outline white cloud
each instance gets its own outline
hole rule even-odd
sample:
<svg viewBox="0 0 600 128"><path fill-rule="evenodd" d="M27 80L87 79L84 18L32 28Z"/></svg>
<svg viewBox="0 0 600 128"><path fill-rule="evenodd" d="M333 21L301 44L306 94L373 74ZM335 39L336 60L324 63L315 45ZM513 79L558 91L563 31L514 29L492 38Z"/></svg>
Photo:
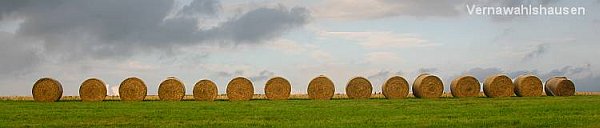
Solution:
<svg viewBox="0 0 600 128"><path fill-rule="evenodd" d="M305 52L309 49L314 49L316 46L309 44L302 44L298 42L292 40L284 39L279 39L269 42L268 41L265 45L267 48L275 50L280 51L287 54L296 54Z"/></svg>
<svg viewBox="0 0 600 128"><path fill-rule="evenodd" d="M315 59L325 61L329 61L333 60L333 56L329 53L321 50L316 50L311 53L311 57L313 57Z"/></svg>
<svg viewBox="0 0 600 128"><path fill-rule="evenodd" d="M376 63L395 62L400 59L399 58L397 55L391 52L371 52L366 55L366 60L371 63Z"/></svg>
<svg viewBox="0 0 600 128"><path fill-rule="evenodd" d="M383 17L389 13L393 12L397 8L401 8L401 5L389 5L381 1L373 0L361 0L357 1L339 0L326 1L323 5L322 5L314 9L316 13L314 13L316 17L322 18L339 19L349 19L372 18L378 18Z"/></svg>
<svg viewBox="0 0 600 128"><path fill-rule="evenodd" d="M417 47L421 47L434 46L439 44L430 43L428 40L422 38L419 36L412 34L402 34L391 32L380 32L369 31L365 32L327 32L320 34L327 37L331 37L344 39L358 42L359 44L368 48L398 48Z"/></svg>

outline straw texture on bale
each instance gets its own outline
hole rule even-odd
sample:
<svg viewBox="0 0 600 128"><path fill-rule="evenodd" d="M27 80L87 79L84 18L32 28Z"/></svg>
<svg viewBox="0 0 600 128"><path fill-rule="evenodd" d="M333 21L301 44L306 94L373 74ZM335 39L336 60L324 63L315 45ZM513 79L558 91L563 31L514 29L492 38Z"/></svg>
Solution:
<svg viewBox="0 0 600 128"><path fill-rule="evenodd" d="M267 81L264 88L266 97L271 100L285 100L289 98L291 91L291 85L287 79L280 77L274 77Z"/></svg>
<svg viewBox="0 0 600 128"><path fill-rule="evenodd" d="M443 88L444 90L443 84L440 78L434 75L426 74L420 74L416 79L413 84L412 90L415 97L420 98L436 98L440 97L443 93Z"/></svg>
<svg viewBox="0 0 600 128"><path fill-rule="evenodd" d="M483 84L483 86L484 94L488 97L509 97L514 95L513 89L514 89L512 81L508 76L499 74L497 75L488 76L485 80Z"/></svg>
<svg viewBox="0 0 600 128"><path fill-rule="evenodd" d="M92 78L85 80L81 85L79 90L79 94L82 101L103 101L107 95L107 90L106 86L104 82L98 79L94 78Z"/></svg>
<svg viewBox="0 0 600 128"><path fill-rule="evenodd" d="M32 89L32 93L34 100L34 101L41 102L54 102L59 100L62 96L63 91L61 83L56 80L49 78L42 78L40 79L34 83L34 85Z"/></svg>
<svg viewBox="0 0 600 128"><path fill-rule="evenodd" d="M254 93L253 83L249 80L246 78L242 77L238 77L233 79L228 83L226 91L227 95L227 98L231 101L246 101L251 100Z"/></svg>
<svg viewBox="0 0 600 128"><path fill-rule="evenodd" d="M218 89L215 83L209 80L201 80L197 82L194 87L193 92L194 99L200 101L214 101L216 98L218 94Z"/></svg>
<svg viewBox="0 0 600 128"><path fill-rule="evenodd" d="M554 77L546 81L545 89L546 95L551 96L573 96L575 93L575 87L573 82L565 77Z"/></svg>
<svg viewBox="0 0 600 128"><path fill-rule="evenodd" d="M185 87L183 83L179 80L174 77L169 77L159 85L158 94L160 100L167 101L178 101L182 100L185 95Z"/></svg>
<svg viewBox="0 0 600 128"><path fill-rule="evenodd" d="M369 80L363 77L355 77L349 81L346 87L346 93L349 98L354 99L367 99L371 97L372 91L372 85L369 81Z"/></svg>
<svg viewBox="0 0 600 128"><path fill-rule="evenodd" d="M329 100L333 97L335 90L333 82L328 78L322 75L311 80L308 86L307 92L310 99L321 100Z"/></svg>
<svg viewBox="0 0 600 128"><path fill-rule="evenodd" d="M515 89L514 87L514 92L517 96L521 97L540 96L543 94L543 88L542 81L537 77L533 75L521 75L515 79L514 83Z"/></svg>
<svg viewBox="0 0 600 128"><path fill-rule="evenodd" d="M383 84L382 88L382 92L384 96L388 99L397 99L406 98L409 92L409 86L408 82L402 77L400 76L395 76L390 78Z"/></svg>
<svg viewBox="0 0 600 128"><path fill-rule="evenodd" d="M478 80L475 77L471 76L462 76L453 80L451 83L450 90L451 88L451 94L455 97L475 97L479 96L480 90L480 84Z"/></svg>
<svg viewBox="0 0 600 128"><path fill-rule="evenodd" d="M119 87L119 96L122 101L143 101L147 94L147 88L144 82L140 79L136 77L130 77L121 82L120 86Z"/></svg>

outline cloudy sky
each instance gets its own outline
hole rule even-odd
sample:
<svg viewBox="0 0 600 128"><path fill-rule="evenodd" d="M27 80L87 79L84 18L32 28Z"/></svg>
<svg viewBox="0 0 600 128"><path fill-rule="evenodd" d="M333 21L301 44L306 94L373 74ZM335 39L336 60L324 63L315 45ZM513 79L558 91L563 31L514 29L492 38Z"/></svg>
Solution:
<svg viewBox="0 0 600 128"><path fill-rule="evenodd" d="M348 79L357 76L367 77L374 86L374 92L380 92L381 84L392 75L402 75L411 83L419 73L433 73L445 80L447 92L450 80L461 75L475 75L481 82L488 75L503 73L513 77L522 74L537 74L544 81L552 76L567 76L575 82L578 91L600 91L600 41L600 0L508 0L504 1L488 0L362 0L358 1L340 0L187 0L1 0L0 8L0 95L30 95L33 82L42 77L51 77L61 81L65 95L78 95L78 88L85 79L95 77L102 79L113 91L126 77L137 76L146 81L149 94L157 94L158 83L170 76L178 77L185 83L187 94L191 94L193 86L200 79L209 79L218 84L219 92L224 94L227 82L237 76L244 76L254 81L255 93L263 94L265 81L274 76L283 76L292 82L292 93L305 93L308 82L313 78L322 74L331 78L336 85L336 92L343 92ZM483 16L469 15L465 5L495 6L516 6L522 4L553 6L581 6L586 8L586 16Z"/></svg>

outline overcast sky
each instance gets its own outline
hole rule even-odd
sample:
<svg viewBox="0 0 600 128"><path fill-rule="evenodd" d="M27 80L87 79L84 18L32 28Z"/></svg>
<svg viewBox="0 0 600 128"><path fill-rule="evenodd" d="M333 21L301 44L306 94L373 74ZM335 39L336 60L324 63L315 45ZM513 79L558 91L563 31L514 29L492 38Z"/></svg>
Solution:
<svg viewBox="0 0 600 128"><path fill-rule="evenodd" d="M265 82L271 77L280 76L287 78L292 84L292 93L305 93L309 80L323 73L335 82L336 92L343 93L348 80L356 76L367 77L373 84L375 92L380 92L382 82L394 75L404 76L411 83L419 73L432 73L441 77L448 92L450 81L460 75L475 75L481 82L488 75L503 73L513 78L521 74L536 74L544 81L553 76L566 76L574 81L577 91L600 91L600 16L600 0L468 0L388 0L232 0L10 0L0 0L0 95L31 95L32 84L41 77L53 77L62 83L65 95L77 95L80 84L87 78L98 77L110 86L109 94L113 95L121 81L131 76L141 77L148 85L148 94L155 95L160 82L173 75L184 81L187 94L191 94L194 84L201 79L209 79L218 84L219 93L224 93L228 81L237 76L245 76L254 82L255 93L262 94ZM581 6L586 8L586 16L485 16L469 15L466 7L469 3L484 6L516 6L522 4L553 6Z"/></svg>

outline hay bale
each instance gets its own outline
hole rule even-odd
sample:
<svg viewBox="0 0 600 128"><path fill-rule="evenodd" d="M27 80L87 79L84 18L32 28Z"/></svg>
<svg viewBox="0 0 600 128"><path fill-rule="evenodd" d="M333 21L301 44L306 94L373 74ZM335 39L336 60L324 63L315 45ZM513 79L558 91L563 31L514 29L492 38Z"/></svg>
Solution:
<svg viewBox="0 0 600 128"><path fill-rule="evenodd" d="M63 91L61 83L51 78L41 78L35 82L33 87L32 90L32 94L35 102L54 102L59 100L62 96Z"/></svg>
<svg viewBox="0 0 600 128"><path fill-rule="evenodd" d="M267 81L264 89L266 97L271 100L286 100L289 98L291 91L291 85L287 79L280 77L274 77Z"/></svg>
<svg viewBox="0 0 600 128"><path fill-rule="evenodd" d="M254 93L253 83L249 80L246 78L242 77L238 77L233 79L228 83L226 91L227 95L227 98L231 101L246 101L251 100Z"/></svg>
<svg viewBox="0 0 600 128"><path fill-rule="evenodd" d="M159 99L165 101L178 101L182 100L185 95L185 87L183 83L181 81L174 77L168 77L167 80L163 81L159 86L158 93Z"/></svg>
<svg viewBox="0 0 600 128"><path fill-rule="evenodd" d="M103 101L107 95L107 90L106 86L104 82L98 79L94 78L92 78L85 80L81 85L79 90L79 94L82 101Z"/></svg>
<svg viewBox="0 0 600 128"><path fill-rule="evenodd" d="M388 99L397 99L406 98L409 92L409 85L408 83L403 77L399 76L394 76L390 78L383 84L382 88L382 92L384 96Z"/></svg>
<svg viewBox="0 0 600 128"><path fill-rule="evenodd" d="M333 97L335 90L335 88L333 82L328 78L322 75L319 76L311 80L308 86L307 92L310 99L319 100L329 100Z"/></svg>
<svg viewBox="0 0 600 128"><path fill-rule="evenodd" d="M418 98L438 98L443 94L443 90L444 90L443 84L440 78L434 75L426 74L420 74L416 79L413 84L412 91L413 89L413 95Z"/></svg>
<svg viewBox="0 0 600 128"><path fill-rule="evenodd" d="M514 83L515 89L514 87L514 92L517 96L521 97L540 96L543 94L543 87L542 82L539 78L534 75L520 75L515 79Z"/></svg>
<svg viewBox="0 0 600 128"><path fill-rule="evenodd" d="M369 99L372 93L372 85L369 81L369 80L363 77L355 77L349 81L346 87L346 93L349 98L354 99Z"/></svg>
<svg viewBox="0 0 600 128"><path fill-rule="evenodd" d="M496 75L488 76L485 80L483 84L483 86L484 94L488 97L509 97L514 95L513 89L514 89L512 81L508 76L500 74Z"/></svg>
<svg viewBox="0 0 600 128"><path fill-rule="evenodd" d="M455 97L475 97L479 96L480 90L480 84L478 80L475 77L471 76L462 76L453 80L451 83L450 90L451 88L451 94Z"/></svg>
<svg viewBox="0 0 600 128"><path fill-rule="evenodd" d="M214 101L216 98L218 94L218 89L215 83L209 80L201 80L197 82L194 87L193 92L194 99L198 101Z"/></svg>
<svg viewBox="0 0 600 128"><path fill-rule="evenodd" d="M575 93L575 87L573 82L565 77L554 77L546 81L545 88L546 95L551 96L573 96Z"/></svg>
<svg viewBox="0 0 600 128"><path fill-rule="evenodd" d="M125 101L143 101L147 94L147 88L144 82L140 79L136 77L130 77L121 82L120 86L119 87L119 94L120 100Z"/></svg>

